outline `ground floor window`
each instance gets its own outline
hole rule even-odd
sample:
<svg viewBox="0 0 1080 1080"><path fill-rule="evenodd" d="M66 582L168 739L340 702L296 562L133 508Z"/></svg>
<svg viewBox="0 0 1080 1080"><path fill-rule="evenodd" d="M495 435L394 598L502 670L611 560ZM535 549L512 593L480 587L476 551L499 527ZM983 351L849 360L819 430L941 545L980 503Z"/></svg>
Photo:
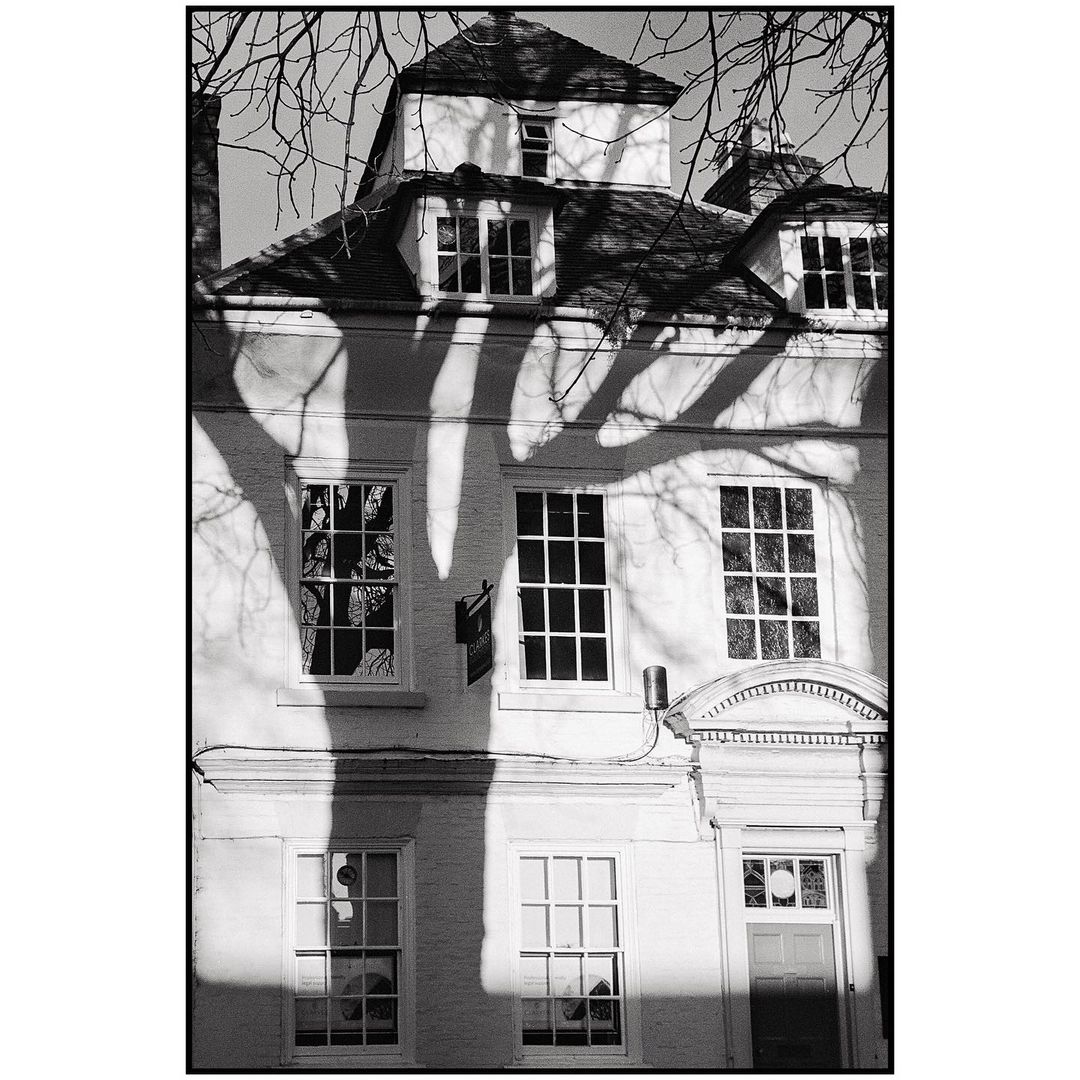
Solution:
<svg viewBox="0 0 1080 1080"><path fill-rule="evenodd" d="M292 990L294 1023L294 1044L297 1052L354 1053L369 1047L392 1053L401 1041L404 898L401 850L387 848L353 849L295 852L295 898L293 908Z"/></svg>
<svg viewBox="0 0 1080 1080"><path fill-rule="evenodd" d="M613 856L528 855L519 857L520 949L517 959L521 1006L520 1042L524 1047L624 1047L624 947L617 859Z"/></svg>

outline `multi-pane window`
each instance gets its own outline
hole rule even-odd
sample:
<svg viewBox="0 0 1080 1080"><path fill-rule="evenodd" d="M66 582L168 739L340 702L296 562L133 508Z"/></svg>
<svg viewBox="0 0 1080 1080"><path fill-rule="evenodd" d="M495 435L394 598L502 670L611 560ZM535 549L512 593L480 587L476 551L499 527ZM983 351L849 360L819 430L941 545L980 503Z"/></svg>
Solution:
<svg viewBox="0 0 1080 1080"><path fill-rule="evenodd" d="M395 522L395 487L389 483L306 483L301 483L300 636L303 675L337 677L388 683L398 681L398 575L396 561L398 543Z"/></svg>
<svg viewBox="0 0 1080 1080"><path fill-rule="evenodd" d="M552 174L551 164L553 144L552 135L552 121L548 119L532 119L522 121L521 130L521 150L522 176L549 178Z"/></svg>
<svg viewBox="0 0 1080 1080"><path fill-rule="evenodd" d="M882 233L848 237L809 235L800 237L802 257L805 304L807 310L856 309L870 311L884 311L888 309L888 273L889 261L888 236Z"/></svg>
<svg viewBox="0 0 1080 1080"><path fill-rule="evenodd" d="M520 858L521 947L518 959L521 1002L521 1042L527 1046L622 1046L624 1037L623 936L615 857L527 856Z"/></svg>
<svg viewBox="0 0 1080 1080"><path fill-rule="evenodd" d="M752 856L743 859L744 903L747 908L809 910L827 909L831 907L826 859L820 857L764 856Z"/></svg>
<svg viewBox="0 0 1080 1080"><path fill-rule="evenodd" d="M720 487L720 508L728 657L732 659L772 659L821 657L812 488L729 485Z"/></svg>
<svg viewBox="0 0 1080 1080"><path fill-rule="evenodd" d="M517 491L516 496L520 669L525 680L602 683L610 682L610 592L607 580L603 495L587 493Z"/></svg>
<svg viewBox="0 0 1080 1080"><path fill-rule="evenodd" d="M533 292L533 245L530 219L524 218L480 217L467 215L437 217L436 225L438 269L438 286L441 292L501 296L531 296Z"/></svg>
<svg viewBox="0 0 1080 1080"><path fill-rule="evenodd" d="M385 1046L399 1045L402 966L402 893L399 851L374 849L296 854L295 936L293 982L296 1048Z"/></svg>

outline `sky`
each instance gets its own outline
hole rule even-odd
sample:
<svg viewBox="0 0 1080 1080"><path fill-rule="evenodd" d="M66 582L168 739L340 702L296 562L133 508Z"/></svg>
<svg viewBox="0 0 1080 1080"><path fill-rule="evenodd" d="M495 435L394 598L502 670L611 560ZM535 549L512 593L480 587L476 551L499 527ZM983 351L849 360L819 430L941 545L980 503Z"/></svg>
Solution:
<svg viewBox="0 0 1080 1080"><path fill-rule="evenodd" d="M336 186L341 174L321 169L312 188L310 177L298 186L305 198L297 197L297 214L286 201L279 213L276 179L268 174L268 160L260 154L223 146L219 154L223 266L233 263L333 212L339 206ZM630 57L642 25L643 10L605 7L587 10L513 8L521 17L541 24L623 60ZM803 85L812 82L809 67L790 90L783 112L790 135L797 145L810 136L817 125L812 113L816 100ZM869 149L855 151L850 162L856 183L881 189L887 182L887 141L883 134ZM366 157L388 91L388 82L360 101L352 142L352 153ZM688 159L691 151L683 149L697 138L698 126L692 121L679 121L694 108L685 104L675 108L672 126L672 161L674 190L681 190L688 170L680 159ZM687 70L701 70L709 61L709 45L704 41L686 52L649 61L647 69L683 85ZM221 142L232 142L253 125L237 101L226 102L221 121ZM804 152L825 160L838 150L845 127L840 125L804 148ZM437 45L457 33L450 19L443 14L428 26L432 42ZM671 32L683 16L682 10L654 8L654 23ZM341 159L340 135L327 134L318 147L331 160ZM716 176L714 171L698 172L691 181L691 194L701 196ZM721 107L733 111L736 91L734 85L723 86ZM484 10L457 9L470 24L483 16ZM402 43L394 43L402 63L410 61L412 51ZM847 182L837 166L827 176L840 182ZM691 15L703 26L704 11ZM659 47L638 50L638 59ZM344 20L347 15L334 13L325 17ZM355 179L349 179L350 194L355 188ZM683 29L682 38L690 38L689 28ZM416 24L405 21L406 29Z"/></svg>

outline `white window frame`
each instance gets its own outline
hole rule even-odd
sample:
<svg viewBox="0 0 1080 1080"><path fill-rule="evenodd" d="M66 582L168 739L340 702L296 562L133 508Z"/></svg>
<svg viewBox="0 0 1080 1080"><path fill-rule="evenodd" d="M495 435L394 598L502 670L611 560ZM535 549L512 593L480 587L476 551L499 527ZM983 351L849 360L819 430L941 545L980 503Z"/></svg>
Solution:
<svg viewBox="0 0 1080 1080"><path fill-rule="evenodd" d="M501 304L536 305L555 291L554 216L551 207L516 204L509 200L428 196L418 201L418 239L420 255L418 286L423 295L472 302L495 302ZM532 259L532 291L531 295L493 294L490 288L487 224L489 220L516 220L529 221ZM472 217L477 218L480 238L481 293L441 290L438 267L438 221L439 217Z"/></svg>
<svg viewBox="0 0 1080 1080"><path fill-rule="evenodd" d="M285 840L282 846L282 879L283 883L282 1026L281 1063L287 1065L305 1065L313 1067L361 1067L366 1070L382 1067L407 1066L415 1062L416 1030L416 998L415 869L414 840L398 838L367 837L329 840L310 838ZM399 940L401 963L398 975L398 1041L397 1045L301 1047L295 1046L296 951L297 856L303 854L324 854L343 852L383 852L396 851L398 858L398 885L400 905Z"/></svg>
<svg viewBox="0 0 1080 1080"><path fill-rule="evenodd" d="M834 583L829 514L828 482L825 478L770 475L711 473L709 477L711 507L709 522L713 554L712 573L714 608L716 615L718 660L727 664L747 665L771 662L761 657L759 623L770 618L755 611L753 615L735 615L731 617L753 620L755 626L756 658L730 657L728 650L725 580L726 575L723 565L723 529L720 513L720 489L725 486L774 487L782 492L788 488L805 488L811 491L814 525L813 529L818 606L819 659L836 660L838 650L834 609ZM759 576L756 571L750 575L752 580ZM786 528L782 532L786 543L787 532Z"/></svg>
<svg viewBox="0 0 1080 1080"><path fill-rule="evenodd" d="M827 922L839 925L838 914L839 910L838 897L837 860L836 855L786 851L760 851L756 849L748 849L742 853L742 863L751 860L765 860L765 882L767 906L761 907L746 905L744 891L742 904L747 922ZM795 906L788 907L774 906L768 885L768 862L774 860L788 859L800 861L814 860L823 861L827 904L822 908L805 908L801 906L801 887L799 875L795 875L796 879Z"/></svg>
<svg viewBox="0 0 1080 1080"><path fill-rule="evenodd" d="M523 114L518 116L518 171L523 178L540 181L555 178L555 120L549 116L532 116ZM526 148L526 142L539 142L526 135L526 124L543 125L547 131L546 139L547 147L545 169L543 175L526 175L525 170L525 158L526 152L538 154L539 150L533 147Z"/></svg>
<svg viewBox="0 0 1080 1080"><path fill-rule="evenodd" d="M791 223L781 230L780 239L783 266L788 285L788 301L790 310L817 319L857 320L861 324L887 325L890 313L888 309L856 308L850 250L850 239L855 237L870 238L889 235L888 225L865 222L821 221L796 225ZM843 261L843 270L847 303L844 308L807 308L804 283L806 274L804 269L801 242L803 237L827 237L840 239Z"/></svg>
<svg viewBox="0 0 1080 1080"><path fill-rule="evenodd" d="M410 689L413 669L412 658L411 565L411 518L410 467L320 458L295 458L286 463L286 492L289 505L286 565L292 617L288 637L289 685L299 687L317 687L380 691ZM335 484L369 483L394 486L396 596L395 601L395 675L387 678L346 675L316 675L304 673L300 635L303 629L300 615L302 550L301 490L302 484Z"/></svg>
<svg viewBox="0 0 1080 1080"><path fill-rule="evenodd" d="M622 535L621 518L622 512L621 501L611 482L574 477L565 470L509 470L504 473L503 501L505 537L508 565L506 601L503 606L504 667L502 677L505 688L533 693L546 691L604 696L627 692L629 683L626 597L616 570L621 565L616 538ZM568 680L530 680L525 677L520 658L519 637L521 633L518 592L521 587L546 588L544 583L521 583L518 570L516 496L518 491L571 494L594 494L603 496L604 516L604 544L608 631L608 679L604 681Z"/></svg>
<svg viewBox="0 0 1080 1080"><path fill-rule="evenodd" d="M637 948L637 925L634 898L630 885L635 879L631 845L622 843L578 842L513 841L508 846L509 939L513 994L513 1039L515 1063L548 1068L578 1068L607 1065L635 1066L641 1064L641 1003ZM525 1045L522 1041L523 1011L520 954L531 950L524 947L521 928L522 894L520 876L520 859L540 857L614 858L615 866L621 956L623 1043L618 1046L587 1046Z"/></svg>

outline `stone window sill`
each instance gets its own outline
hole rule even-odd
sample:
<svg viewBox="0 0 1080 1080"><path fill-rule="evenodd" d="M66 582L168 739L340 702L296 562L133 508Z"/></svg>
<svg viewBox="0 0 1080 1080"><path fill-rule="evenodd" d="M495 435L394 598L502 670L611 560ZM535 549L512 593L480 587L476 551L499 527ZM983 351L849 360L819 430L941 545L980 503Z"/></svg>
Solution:
<svg viewBox="0 0 1080 1080"><path fill-rule="evenodd" d="M638 714L642 711L643 705L642 699L634 695L609 691L601 693L576 692L572 690L552 690L548 691L515 691L498 693L498 706L500 710L522 711L585 712Z"/></svg>
<svg viewBox="0 0 1080 1080"><path fill-rule="evenodd" d="M427 707L427 694L396 689L358 688L341 689L337 688L305 687L301 688L278 688L276 698L278 706L304 707L393 708L415 709Z"/></svg>

